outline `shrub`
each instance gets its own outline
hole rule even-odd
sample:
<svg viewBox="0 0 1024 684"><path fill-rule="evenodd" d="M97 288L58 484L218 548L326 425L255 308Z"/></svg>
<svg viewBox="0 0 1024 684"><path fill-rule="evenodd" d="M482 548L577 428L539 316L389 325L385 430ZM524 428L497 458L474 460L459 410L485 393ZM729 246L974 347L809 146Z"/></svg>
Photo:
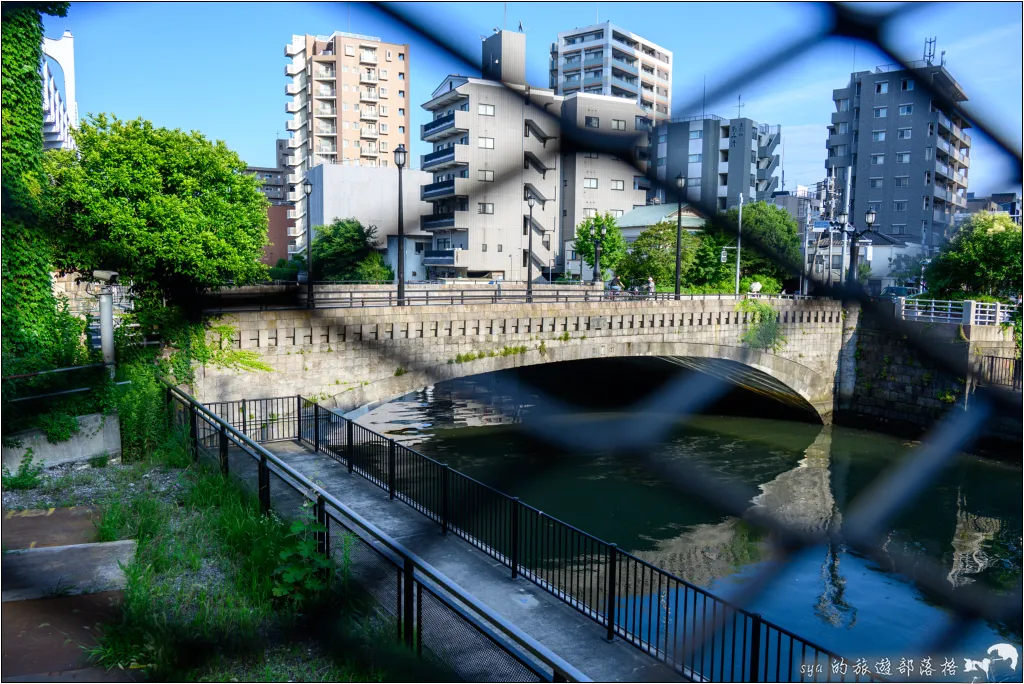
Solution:
<svg viewBox="0 0 1024 684"><path fill-rule="evenodd" d="M33 489L41 484L41 479L39 476L43 469L41 464L37 465L33 463L33 451L30 447L24 455L16 473L12 475L5 465L2 469L2 483L4 488L15 490L20 490Z"/></svg>

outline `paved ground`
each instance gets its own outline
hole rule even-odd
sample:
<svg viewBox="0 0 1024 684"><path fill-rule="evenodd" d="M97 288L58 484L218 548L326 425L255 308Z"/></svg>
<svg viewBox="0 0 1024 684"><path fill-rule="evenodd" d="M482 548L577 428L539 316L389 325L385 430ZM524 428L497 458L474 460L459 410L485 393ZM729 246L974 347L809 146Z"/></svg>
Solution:
<svg viewBox="0 0 1024 684"><path fill-rule="evenodd" d="M621 640L610 644L604 639L605 629L527 580L520 578L513 581L507 568L453 535L443 536L438 525L400 501L389 501L387 493L357 474L349 475L345 466L290 441L268 443L266 447L308 477L318 482L341 501L421 557L481 601L596 681L684 681L678 674ZM251 459L231 453L231 471L245 481L256 481ZM277 505L275 486L272 482L271 491Z"/></svg>
<svg viewBox="0 0 1024 684"><path fill-rule="evenodd" d="M27 549L41 547L89 543L96 541L97 532L95 523L98 519L98 511L89 507L35 509L4 512L0 529L2 535L4 549Z"/></svg>

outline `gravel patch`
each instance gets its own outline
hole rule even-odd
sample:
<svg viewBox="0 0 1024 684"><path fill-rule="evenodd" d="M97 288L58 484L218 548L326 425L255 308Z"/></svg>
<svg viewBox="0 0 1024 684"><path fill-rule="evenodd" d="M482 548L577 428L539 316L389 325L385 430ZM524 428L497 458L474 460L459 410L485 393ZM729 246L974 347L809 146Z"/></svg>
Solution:
<svg viewBox="0 0 1024 684"><path fill-rule="evenodd" d="M92 466L87 463L71 463L50 467L40 473L41 484L35 488L27 490L4 489L2 495L3 510L11 510L96 505L108 500L120 491L134 492L153 491L161 501L174 502L183 488L181 478L184 471L163 466L153 466L146 464L125 464L113 460L103 467Z"/></svg>

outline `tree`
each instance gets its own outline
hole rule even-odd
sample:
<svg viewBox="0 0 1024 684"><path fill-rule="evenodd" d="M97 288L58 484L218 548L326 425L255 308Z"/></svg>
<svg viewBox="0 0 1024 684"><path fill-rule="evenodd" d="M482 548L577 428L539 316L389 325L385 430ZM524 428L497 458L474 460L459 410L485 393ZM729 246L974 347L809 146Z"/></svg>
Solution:
<svg viewBox="0 0 1024 684"><path fill-rule="evenodd" d="M924 258L921 254L912 256L905 253L899 253L889 259L889 265L890 267L889 276L895 280L901 286L907 283L915 283L919 282L923 271L924 263Z"/></svg>
<svg viewBox="0 0 1024 684"><path fill-rule="evenodd" d="M593 268L595 257L595 247L599 238L601 239L600 265L602 274L608 271L615 271L617 264L627 251L624 239L614 217L608 213L587 218L577 226L574 248L578 256ZM601 233L602 228L606 229L606 233L602 238Z"/></svg>
<svg viewBox="0 0 1024 684"><path fill-rule="evenodd" d="M267 268L260 262L267 244L267 200L258 190L259 180L244 172L247 164L221 141L212 143L199 133L159 128L142 119L127 122L102 114L88 118L75 134L78 151L54 150L44 156L44 167L49 183L44 194L48 222L60 246L55 255L56 266L65 271L87 273L95 269L114 270L139 293L162 295L172 302L188 301L195 291L228 283L245 284L264 280Z"/></svg>
<svg viewBox="0 0 1024 684"><path fill-rule="evenodd" d="M643 231L629 247L628 253L619 261L615 272L633 284L644 282L649 277L653 277L656 284L663 286L675 283L676 226L674 222L664 221ZM690 268L694 260L699 241L685 229L682 234L681 271L684 275Z"/></svg>
<svg viewBox="0 0 1024 684"><path fill-rule="evenodd" d="M784 209L763 201L743 206L743 211L741 263L741 274L748 275L760 272L784 282L799 275L790 271L790 265L799 270L800 262L800 245L797 223ZM728 244L735 244L739 209L732 207L705 231L714 235L718 241L728 240Z"/></svg>
<svg viewBox="0 0 1024 684"><path fill-rule="evenodd" d="M390 265L386 263L384 257L380 252L374 251L361 262L356 267L357 280L368 282L386 283L395 281L395 275L393 270Z"/></svg>
<svg viewBox="0 0 1024 684"><path fill-rule="evenodd" d="M337 219L329 225L315 228L316 236L312 244L313 276L315 280L361 280L359 273L360 264L367 259L374 250L377 240L375 227L364 227L356 218Z"/></svg>
<svg viewBox="0 0 1024 684"><path fill-rule="evenodd" d="M721 263L721 257L722 245L713 233L704 233L699 236L699 245L695 251L693 260L689 269L684 271L683 279L688 287L713 287L725 284L735 269L728 263Z"/></svg>
<svg viewBox="0 0 1024 684"><path fill-rule="evenodd" d="M975 295L1006 298L1020 295L1022 286L1022 230L1009 216L984 212L972 216L926 268L926 281L932 294L937 297L966 298Z"/></svg>

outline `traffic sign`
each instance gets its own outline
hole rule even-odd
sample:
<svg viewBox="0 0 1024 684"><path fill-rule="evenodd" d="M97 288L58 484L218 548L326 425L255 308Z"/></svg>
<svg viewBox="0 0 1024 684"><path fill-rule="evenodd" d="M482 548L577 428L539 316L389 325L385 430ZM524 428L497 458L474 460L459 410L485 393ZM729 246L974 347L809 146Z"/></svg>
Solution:
<svg viewBox="0 0 1024 684"><path fill-rule="evenodd" d="M829 221L814 221L812 225L812 232L822 232L826 230L830 227Z"/></svg>

